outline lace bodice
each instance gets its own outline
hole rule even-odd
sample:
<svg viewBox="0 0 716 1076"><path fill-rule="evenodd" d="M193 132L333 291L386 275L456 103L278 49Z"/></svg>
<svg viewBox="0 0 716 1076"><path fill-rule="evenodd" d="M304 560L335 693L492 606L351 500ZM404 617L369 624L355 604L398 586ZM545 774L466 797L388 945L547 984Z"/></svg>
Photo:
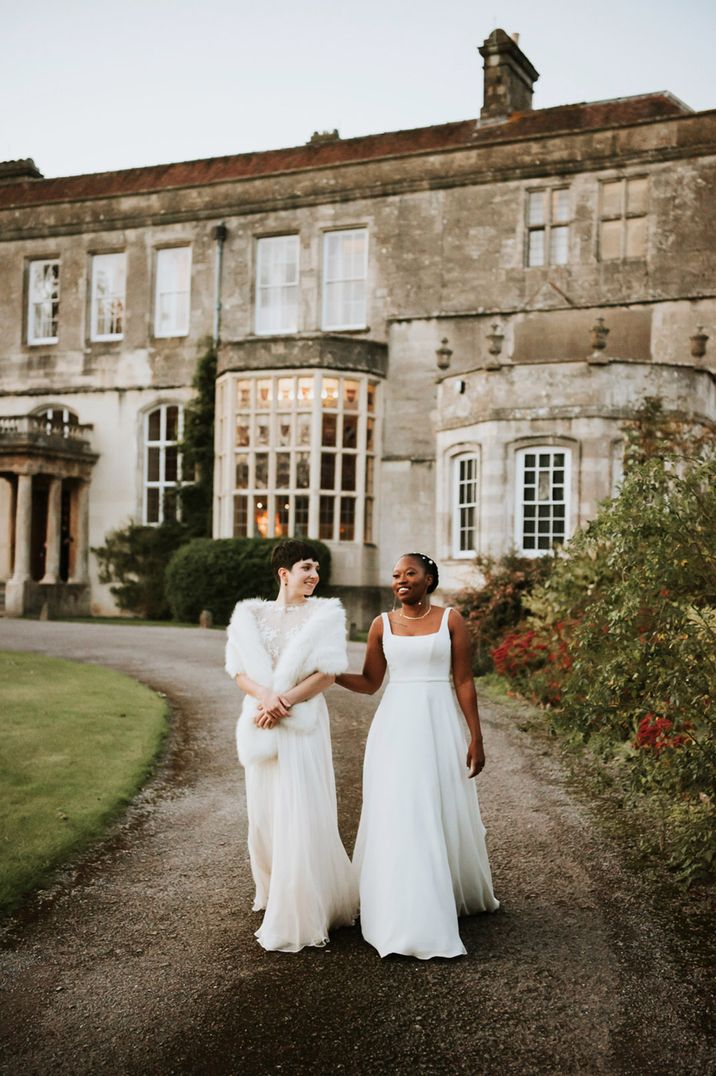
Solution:
<svg viewBox="0 0 716 1076"><path fill-rule="evenodd" d="M284 606L275 601L264 603L257 611L257 619L261 639L271 659L274 668L278 660L289 641L306 622L311 617L314 606L311 599L307 599L305 603Z"/></svg>

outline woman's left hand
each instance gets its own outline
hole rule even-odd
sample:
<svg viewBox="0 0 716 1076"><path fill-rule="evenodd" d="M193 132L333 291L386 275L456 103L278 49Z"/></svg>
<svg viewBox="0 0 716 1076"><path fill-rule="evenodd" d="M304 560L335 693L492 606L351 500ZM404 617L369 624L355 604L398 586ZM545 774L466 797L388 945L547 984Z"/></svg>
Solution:
<svg viewBox="0 0 716 1076"><path fill-rule="evenodd" d="M277 723L278 719L275 718L261 706L257 710L254 719L254 723L260 728L273 728Z"/></svg>
<svg viewBox="0 0 716 1076"><path fill-rule="evenodd" d="M471 740L467 754L467 765L469 769L469 778L472 778L481 772L485 765L485 755L482 740Z"/></svg>

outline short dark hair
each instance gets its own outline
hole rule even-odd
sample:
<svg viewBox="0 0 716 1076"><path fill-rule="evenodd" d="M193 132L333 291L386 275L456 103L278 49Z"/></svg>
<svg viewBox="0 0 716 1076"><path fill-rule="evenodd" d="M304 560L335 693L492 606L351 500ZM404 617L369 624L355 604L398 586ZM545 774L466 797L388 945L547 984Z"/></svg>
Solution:
<svg viewBox="0 0 716 1076"><path fill-rule="evenodd" d="M427 593L431 593L436 589L439 584L439 574L438 567L434 560L425 554L418 552L411 552L402 555L404 556L418 559L421 563L426 573L433 577L433 581L427 589Z"/></svg>
<svg viewBox="0 0 716 1076"><path fill-rule="evenodd" d="M319 561L317 550L307 542L297 539L286 539L277 543L274 547L271 554L271 566L277 577L280 567L290 570L298 561L309 560Z"/></svg>

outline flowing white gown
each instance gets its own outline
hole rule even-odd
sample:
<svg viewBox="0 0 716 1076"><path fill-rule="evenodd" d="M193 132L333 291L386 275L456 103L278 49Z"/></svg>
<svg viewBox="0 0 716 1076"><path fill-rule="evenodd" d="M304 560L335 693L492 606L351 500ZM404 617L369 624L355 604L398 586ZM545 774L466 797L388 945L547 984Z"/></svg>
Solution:
<svg viewBox="0 0 716 1076"><path fill-rule="evenodd" d="M383 643L390 679L369 731L364 764L363 805L354 858L360 877L361 927L364 938L384 956L392 952L422 958L459 956L466 953L458 931L458 916L496 910L500 905L494 894L475 782L466 776L466 728L451 685L451 640L448 625L449 611L445 609L438 632L425 636L394 636L387 614L383 614Z"/></svg>
<svg viewBox="0 0 716 1076"><path fill-rule="evenodd" d="M331 928L351 924L356 917L358 900L355 874L338 832L335 782L327 706L320 696L321 712L316 730L303 735L278 726L278 758L249 765L245 769L249 830L249 854L256 891L254 910L266 909L263 921L255 936L265 949L295 952L306 946L324 946ZM284 647L311 614L311 605L284 608L268 602L257 618L262 640L275 665Z"/></svg>

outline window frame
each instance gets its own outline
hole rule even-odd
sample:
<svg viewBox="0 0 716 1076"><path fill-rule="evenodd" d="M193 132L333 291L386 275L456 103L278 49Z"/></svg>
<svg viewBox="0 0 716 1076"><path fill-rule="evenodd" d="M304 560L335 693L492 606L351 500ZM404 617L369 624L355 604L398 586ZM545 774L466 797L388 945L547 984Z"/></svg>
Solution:
<svg viewBox="0 0 716 1076"><path fill-rule="evenodd" d="M344 546L374 545L380 435L378 378L367 373L315 368L247 371L232 375L229 392L232 433L225 494L232 499L230 533L237 537L250 536L276 537L279 523L284 533L296 534L298 513L304 535ZM278 485L279 464L287 480Z"/></svg>
<svg viewBox="0 0 716 1076"><path fill-rule="evenodd" d="M574 450L572 446L553 441L523 445L515 449L514 474L514 544L520 556L534 558L552 554L555 548L563 547L571 537L572 531L571 523L573 506L572 497L573 456ZM525 499L524 495L525 483L524 477L526 456L531 455L539 456L546 453L553 457L556 452L564 455L563 497L562 501L554 501L551 495L553 487L550 491L550 498L540 502L536 495L534 503L537 510L535 514L535 547L531 549L524 546ZM553 527L549 530L550 546L544 550L538 547L539 504L563 504L564 531L561 542L556 546L553 540ZM550 476L556 468L550 461L549 470ZM548 517L552 525L555 516L551 513ZM535 485L537 494L539 487L538 476ZM534 469L539 472L539 461Z"/></svg>
<svg viewBox="0 0 716 1076"><path fill-rule="evenodd" d="M367 308L368 302L369 232L367 225L358 225L348 228L333 228L323 231L322 252L322 268L321 327L323 331L358 331L366 329L368 324ZM328 249L330 242L338 236L353 236L361 233L364 237L363 266L363 277L337 277L333 279L328 278ZM330 323L328 317L328 294L329 284L352 283L357 281L362 281L364 285L363 304L363 317L362 321L350 323L342 322Z"/></svg>
<svg viewBox="0 0 716 1076"><path fill-rule="evenodd" d="M154 339L166 339L187 337L190 333L191 319L193 250L191 243L177 243L172 245L166 245L155 248L154 297L152 326ZM185 292L176 292L172 294L186 294L186 328L182 331L173 327L171 331L160 331L160 302L163 295L173 293L160 290L160 279L162 256L170 253L174 253L181 250L187 252L188 263L187 267L188 286Z"/></svg>
<svg viewBox="0 0 716 1076"><path fill-rule="evenodd" d="M26 338L28 346L44 346L58 343L59 337L59 322L61 299L61 258L57 257L34 258L28 259L28 284L27 291L28 295L27 310L27 331ZM52 297L49 301L54 307L56 303L56 332L54 336L37 337L33 336L34 315L33 268L38 265L57 266L56 283L56 297ZM41 303L49 300L40 300ZM55 319L51 316L51 322Z"/></svg>
<svg viewBox="0 0 716 1076"><path fill-rule="evenodd" d="M300 295L301 253L300 232L290 232L255 237L254 313L254 331L257 336L293 335L299 332L300 320ZM264 257L272 244L290 239L295 245L295 280L288 283L279 283L264 285L260 283ZM266 290L280 291L289 287L295 289L295 320L277 327L266 328L262 319L266 317L266 312L261 310L261 296Z"/></svg>
<svg viewBox="0 0 716 1076"><path fill-rule="evenodd" d="M480 453L474 449L463 449L450 457L451 533L451 558L456 559L472 559L477 555L479 540L480 470ZM473 501L463 503L460 498L461 488L464 484L460 476L460 466L469 461L474 465L474 474L472 478L475 489ZM471 529L474 543L467 549L461 549L461 541L463 529L461 522L461 511L466 508L472 508L474 513Z"/></svg>
<svg viewBox="0 0 716 1076"><path fill-rule="evenodd" d="M123 339L126 313L126 274L127 262L126 251L110 251L108 252L99 252L91 255L90 292L90 341L95 342L101 342L118 341ZM98 316L97 271L99 259L104 258L121 259L122 273L121 310L121 320L122 330L117 333L101 333L97 332ZM120 293L118 292L110 298L113 302L120 297Z"/></svg>
<svg viewBox="0 0 716 1076"><path fill-rule="evenodd" d="M184 428L184 404L178 401L165 400L156 403L144 411L142 418L142 524L149 526L158 526L167 521L165 510L165 496L167 488L178 491L182 483L182 457L181 446ZM166 447L177 447L177 477L175 481L166 482ZM167 410L175 406L178 410L177 423L177 439L167 440L166 435ZM159 504L158 519L150 521L148 517L148 493L149 489L159 489ZM160 450L159 479L149 480L149 452L152 448ZM149 424L151 415L160 411L160 439L149 441ZM177 520L181 518L180 503L177 498L176 515L172 518Z"/></svg>
<svg viewBox="0 0 716 1076"><path fill-rule="evenodd" d="M526 188L524 216L525 227L524 264L526 268L541 269L563 267L570 265L570 252L571 230L574 219L574 214L571 183L559 182L551 185ZM562 261L554 261L552 257L552 231L562 228L566 229L567 237L566 259ZM567 191L569 216L563 220L553 220L553 195L559 191ZM532 233L544 232L544 260L540 263L532 264L530 260ZM531 197L542 194L545 208L542 222L538 224L530 224L530 209Z"/></svg>
<svg viewBox="0 0 716 1076"><path fill-rule="evenodd" d="M598 218L596 231L597 251L597 260L604 264L617 263L626 261L633 262L643 261L647 258L648 244L648 231L650 183L649 173L640 173L600 178L597 205ZM627 221L643 219L645 231L643 254L631 255L627 254ZM620 252L618 256L605 257L603 251L602 224L616 221L620 222ZM640 212L629 211L628 194L629 183L636 180L643 180L646 185L645 208ZM605 188L613 184L620 184L620 213L604 213Z"/></svg>

